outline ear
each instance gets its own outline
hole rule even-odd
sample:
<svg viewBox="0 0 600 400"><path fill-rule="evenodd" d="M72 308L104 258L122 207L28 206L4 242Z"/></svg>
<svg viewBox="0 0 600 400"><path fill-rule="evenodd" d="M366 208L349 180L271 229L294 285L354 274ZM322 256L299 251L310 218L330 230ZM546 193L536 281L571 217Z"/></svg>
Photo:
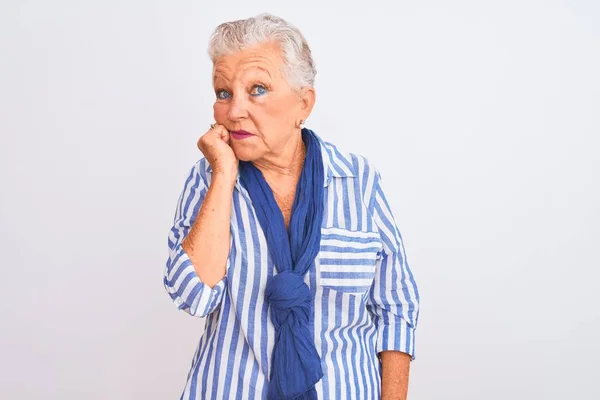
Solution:
<svg viewBox="0 0 600 400"><path fill-rule="evenodd" d="M300 95L301 107L301 119L305 121L311 113L314 106L316 100L316 96L315 89L309 85L305 87L301 88L299 95Z"/></svg>

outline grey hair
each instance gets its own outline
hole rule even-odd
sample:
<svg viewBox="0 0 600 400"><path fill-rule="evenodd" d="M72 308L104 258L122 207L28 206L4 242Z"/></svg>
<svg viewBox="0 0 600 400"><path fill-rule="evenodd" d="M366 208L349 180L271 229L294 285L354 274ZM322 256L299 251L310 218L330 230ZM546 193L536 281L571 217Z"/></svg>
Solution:
<svg viewBox="0 0 600 400"><path fill-rule="evenodd" d="M310 48L300 30L282 18L265 13L254 17L222 23L215 30L210 39L208 52L213 64L218 57L231 54L263 43L275 43L279 45L283 54L284 73L291 87L299 88L305 86L314 86L316 71Z"/></svg>

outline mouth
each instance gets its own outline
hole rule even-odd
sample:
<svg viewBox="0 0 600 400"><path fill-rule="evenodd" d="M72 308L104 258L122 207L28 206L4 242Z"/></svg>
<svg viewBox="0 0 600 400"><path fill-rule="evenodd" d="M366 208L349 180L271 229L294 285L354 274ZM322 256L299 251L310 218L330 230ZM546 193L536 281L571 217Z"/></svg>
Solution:
<svg viewBox="0 0 600 400"><path fill-rule="evenodd" d="M248 138L252 136L254 136L255 135L251 133L243 130L238 130L234 131L231 131L230 133L232 137L233 138L237 140Z"/></svg>

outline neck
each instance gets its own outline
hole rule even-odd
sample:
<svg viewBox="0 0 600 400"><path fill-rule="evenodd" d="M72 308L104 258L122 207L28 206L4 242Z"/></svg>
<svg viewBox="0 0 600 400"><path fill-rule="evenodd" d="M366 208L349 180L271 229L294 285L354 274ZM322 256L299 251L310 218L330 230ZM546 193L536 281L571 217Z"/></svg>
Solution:
<svg viewBox="0 0 600 400"><path fill-rule="evenodd" d="M305 146L301 134L293 136L291 140L284 146L283 150L275 154L256 161L253 163L263 174L267 180L288 177L296 177L300 175L303 166L306 153Z"/></svg>

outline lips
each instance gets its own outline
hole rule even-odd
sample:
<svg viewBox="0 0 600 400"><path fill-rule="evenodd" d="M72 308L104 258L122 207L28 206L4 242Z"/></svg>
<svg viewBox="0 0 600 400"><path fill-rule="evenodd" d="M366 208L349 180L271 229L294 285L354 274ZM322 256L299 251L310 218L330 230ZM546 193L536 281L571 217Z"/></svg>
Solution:
<svg viewBox="0 0 600 400"><path fill-rule="evenodd" d="M231 131L230 133L232 137L233 138L237 140L244 139L254 136L252 133L242 130L238 130L234 131Z"/></svg>

